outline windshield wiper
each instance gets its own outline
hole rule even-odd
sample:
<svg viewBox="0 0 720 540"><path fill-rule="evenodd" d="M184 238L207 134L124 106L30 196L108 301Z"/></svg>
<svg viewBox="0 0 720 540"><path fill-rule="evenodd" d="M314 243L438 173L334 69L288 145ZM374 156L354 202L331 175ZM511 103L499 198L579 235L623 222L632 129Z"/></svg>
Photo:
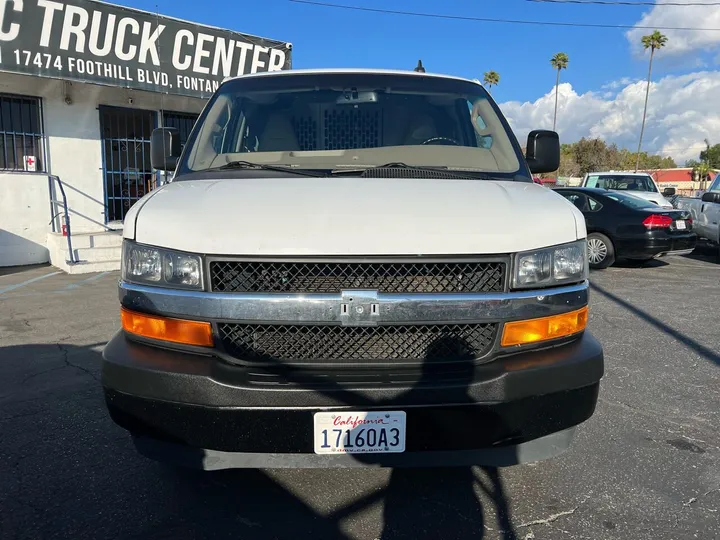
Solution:
<svg viewBox="0 0 720 540"><path fill-rule="evenodd" d="M409 165L403 162L390 162L390 163L362 168L350 168L346 169L342 168L333 169L330 173L331 175L354 174L363 174L370 171L387 168L394 168L410 170L430 171L446 173L450 176L455 176L459 178L484 179L489 180L490 176L486 173L478 171L452 170L445 166L419 166Z"/></svg>
<svg viewBox="0 0 720 540"><path fill-rule="evenodd" d="M314 177L326 177L327 174L309 170L289 167L270 165L241 160L235 161L231 161L223 165L206 169L206 171L213 171L235 169L258 170L265 170L289 173L299 175Z"/></svg>
<svg viewBox="0 0 720 540"><path fill-rule="evenodd" d="M385 168L401 168L408 169L431 170L447 170L447 166L432 167L430 166L412 166L402 162L391 162L384 164L375 166L348 168L337 168L332 170L330 174L356 173Z"/></svg>

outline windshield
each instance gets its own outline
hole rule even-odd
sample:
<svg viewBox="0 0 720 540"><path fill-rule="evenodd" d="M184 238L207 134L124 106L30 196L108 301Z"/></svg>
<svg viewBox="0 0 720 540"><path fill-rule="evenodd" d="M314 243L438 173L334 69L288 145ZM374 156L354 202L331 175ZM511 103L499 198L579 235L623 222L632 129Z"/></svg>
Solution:
<svg viewBox="0 0 720 540"><path fill-rule="evenodd" d="M716 191L720 191L720 174L718 174L708 190L712 192Z"/></svg>
<svg viewBox="0 0 720 540"><path fill-rule="evenodd" d="M613 200L633 209L657 209L658 206L646 200L630 195L619 193L605 193L604 195L608 198Z"/></svg>
<svg viewBox="0 0 720 540"><path fill-rule="evenodd" d="M655 193L658 191L651 177L638 175L621 175L590 175L587 180L586 187L606 189L651 192Z"/></svg>
<svg viewBox="0 0 720 540"><path fill-rule="evenodd" d="M178 175L215 168L240 160L259 164L311 169L359 169L399 162L410 166L439 167L467 171L479 171L510 179L531 181L517 143L505 119L480 85L468 81L412 75L340 73L290 74L236 79L222 85L201 116L189 140L178 168Z"/></svg>

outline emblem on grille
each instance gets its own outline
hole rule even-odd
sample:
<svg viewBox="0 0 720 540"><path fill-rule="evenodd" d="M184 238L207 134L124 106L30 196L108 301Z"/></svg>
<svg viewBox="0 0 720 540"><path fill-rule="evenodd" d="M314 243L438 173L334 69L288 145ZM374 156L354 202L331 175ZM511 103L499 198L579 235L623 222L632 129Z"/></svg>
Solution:
<svg viewBox="0 0 720 540"><path fill-rule="evenodd" d="M377 290L343 290L341 293L340 316L340 320L343 326L376 326L380 320L380 303Z"/></svg>

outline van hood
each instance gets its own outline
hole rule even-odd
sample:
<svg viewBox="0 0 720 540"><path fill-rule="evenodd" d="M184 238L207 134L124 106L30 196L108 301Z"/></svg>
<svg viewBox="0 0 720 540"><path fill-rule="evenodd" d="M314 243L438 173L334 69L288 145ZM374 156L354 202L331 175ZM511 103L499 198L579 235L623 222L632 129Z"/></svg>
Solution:
<svg viewBox="0 0 720 540"><path fill-rule="evenodd" d="M416 255L487 254L516 252L570 242L586 236L584 217L573 205L549 189L530 183L509 181L347 178L319 178L298 177L175 181L149 194L131 209L125 221L124 236L140 243L202 254L227 255Z"/></svg>

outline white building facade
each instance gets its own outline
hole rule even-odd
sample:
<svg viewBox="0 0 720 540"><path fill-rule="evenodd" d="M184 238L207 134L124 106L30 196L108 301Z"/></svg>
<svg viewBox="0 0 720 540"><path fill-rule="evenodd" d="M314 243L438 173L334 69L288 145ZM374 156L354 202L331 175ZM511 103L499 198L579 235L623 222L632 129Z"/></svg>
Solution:
<svg viewBox="0 0 720 540"><path fill-rule="evenodd" d="M90 271L119 268L119 231L128 208L146 193L162 183L164 178L150 167L150 138L153 128L164 126L178 127L183 143L209 96L225 76L290 67L290 44L197 25L89 0L69 0L65 2L0 0L0 101L0 267L50 262L67 271ZM73 251L68 249L64 201L67 205ZM68 264L76 261L97 264ZM133 50L135 57L125 61ZM107 54L93 56L93 51Z"/></svg>

